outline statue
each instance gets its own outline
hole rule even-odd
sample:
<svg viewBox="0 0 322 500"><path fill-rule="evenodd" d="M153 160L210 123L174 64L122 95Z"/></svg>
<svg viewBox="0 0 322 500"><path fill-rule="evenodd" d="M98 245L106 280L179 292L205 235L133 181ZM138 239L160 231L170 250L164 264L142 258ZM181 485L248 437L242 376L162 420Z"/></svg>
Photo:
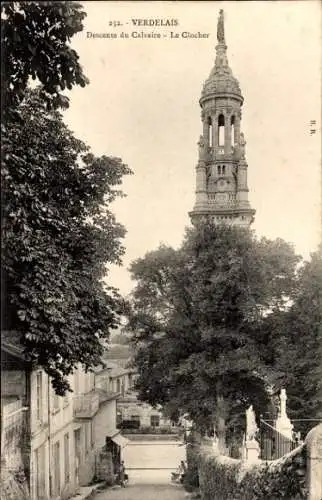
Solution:
<svg viewBox="0 0 322 500"><path fill-rule="evenodd" d="M198 142L199 150L199 158L202 159L204 158L205 152L205 144L204 139L202 135L201 134Z"/></svg>
<svg viewBox="0 0 322 500"><path fill-rule="evenodd" d="M285 389L281 389L280 394L280 408L279 406L278 416L276 420L275 425L276 430L284 436L291 441L293 438L293 425L287 415L286 408L286 403L287 397Z"/></svg>
<svg viewBox="0 0 322 500"><path fill-rule="evenodd" d="M223 9L221 9L219 15L217 26L217 38L218 42L223 44L225 43L224 26L224 13Z"/></svg>
<svg viewBox="0 0 322 500"><path fill-rule="evenodd" d="M280 407L279 416L284 417L286 416L286 400L287 398L285 389L281 389L280 394Z"/></svg>
<svg viewBox="0 0 322 500"><path fill-rule="evenodd" d="M259 458L260 452L260 448L259 444L256 439L256 435L258 431L258 428L256 422L254 410L252 404L246 411L246 433L244 445L244 450L243 454L244 458L248 461L252 461L256 462Z"/></svg>
<svg viewBox="0 0 322 500"><path fill-rule="evenodd" d="M255 439L255 436L258 431L258 428L256 422L253 406L251 405L246 411L246 439L247 441L251 441Z"/></svg>
<svg viewBox="0 0 322 500"><path fill-rule="evenodd" d="M240 144L241 158L244 159L245 159L245 150L246 142L244 136L244 134L242 133L240 133Z"/></svg>

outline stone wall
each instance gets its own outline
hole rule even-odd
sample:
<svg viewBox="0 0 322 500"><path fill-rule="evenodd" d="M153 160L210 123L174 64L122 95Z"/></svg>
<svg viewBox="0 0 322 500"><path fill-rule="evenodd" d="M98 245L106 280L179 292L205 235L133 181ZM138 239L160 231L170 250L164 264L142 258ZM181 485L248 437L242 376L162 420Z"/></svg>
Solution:
<svg viewBox="0 0 322 500"><path fill-rule="evenodd" d="M307 449L307 470L306 483L308 494L308 500L322 500L322 423L311 430L308 434L305 441Z"/></svg>

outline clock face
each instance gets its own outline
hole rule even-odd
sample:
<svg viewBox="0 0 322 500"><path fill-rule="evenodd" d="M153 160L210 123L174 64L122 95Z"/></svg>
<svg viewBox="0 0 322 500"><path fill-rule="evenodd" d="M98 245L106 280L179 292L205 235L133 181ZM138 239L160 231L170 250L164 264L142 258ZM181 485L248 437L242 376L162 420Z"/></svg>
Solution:
<svg viewBox="0 0 322 500"><path fill-rule="evenodd" d="M222 179L221 178L218 182L218 190L220 191L224 191L226 187L226 181Z"/></svg>

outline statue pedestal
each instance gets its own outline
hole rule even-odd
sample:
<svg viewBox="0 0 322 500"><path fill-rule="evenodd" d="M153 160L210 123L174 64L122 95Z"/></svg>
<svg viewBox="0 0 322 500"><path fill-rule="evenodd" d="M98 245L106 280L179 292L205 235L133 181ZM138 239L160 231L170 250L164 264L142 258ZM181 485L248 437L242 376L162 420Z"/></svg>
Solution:
<svg viewBox="0 0 322 500"><path fill-rule="evenodd" d="M290 420L286 415L282 415L277 418L275 425L276 430L286 438L290 440L292 440L293 432L293 425Z"/></svg>
<svg viewBox="0 0 322 500"><path fill-rule="evenodd" d="M260 450L260 448L258 442L254 439L253 439L249 441L246 441L246 460L250 462L255 462L259 460Z"/></svg>

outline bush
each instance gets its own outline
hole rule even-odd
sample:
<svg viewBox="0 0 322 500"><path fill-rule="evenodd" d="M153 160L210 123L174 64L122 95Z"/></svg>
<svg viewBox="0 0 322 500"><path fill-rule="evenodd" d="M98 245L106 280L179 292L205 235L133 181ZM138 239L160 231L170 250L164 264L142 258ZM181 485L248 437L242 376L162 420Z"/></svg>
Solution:
<svg viewBox="0 0 322 500"><path fill-rule="evenodd" d="M186 491L190 492L194 491L199 488L199 474L198 470L199 456L198 454L199 450L199 446L190 442L187 446L186 450L187 456L187 471L184 477L183 485Z"/></svg>
<svg viewBox="0 0 322 500"><path fill-rule="evenodd" d="M198 469L196 468L190 469L188 468L187 472L186 472L184 477L183 484L184 487L187 492L192 492L199 488L199 482Z"/></svg>
<svg viewBox="0 0 322 500"><path fill-rule="evenodd" d="M277 460L268 463L261 461L254 465L224 456L216 455L211 451L200 453L198 466L200 479L200 488L203 500L278 500L284 498L290 500L300 500L306 498L305 483L306 455L306 449L303 445L292 452Z"/></svg>

